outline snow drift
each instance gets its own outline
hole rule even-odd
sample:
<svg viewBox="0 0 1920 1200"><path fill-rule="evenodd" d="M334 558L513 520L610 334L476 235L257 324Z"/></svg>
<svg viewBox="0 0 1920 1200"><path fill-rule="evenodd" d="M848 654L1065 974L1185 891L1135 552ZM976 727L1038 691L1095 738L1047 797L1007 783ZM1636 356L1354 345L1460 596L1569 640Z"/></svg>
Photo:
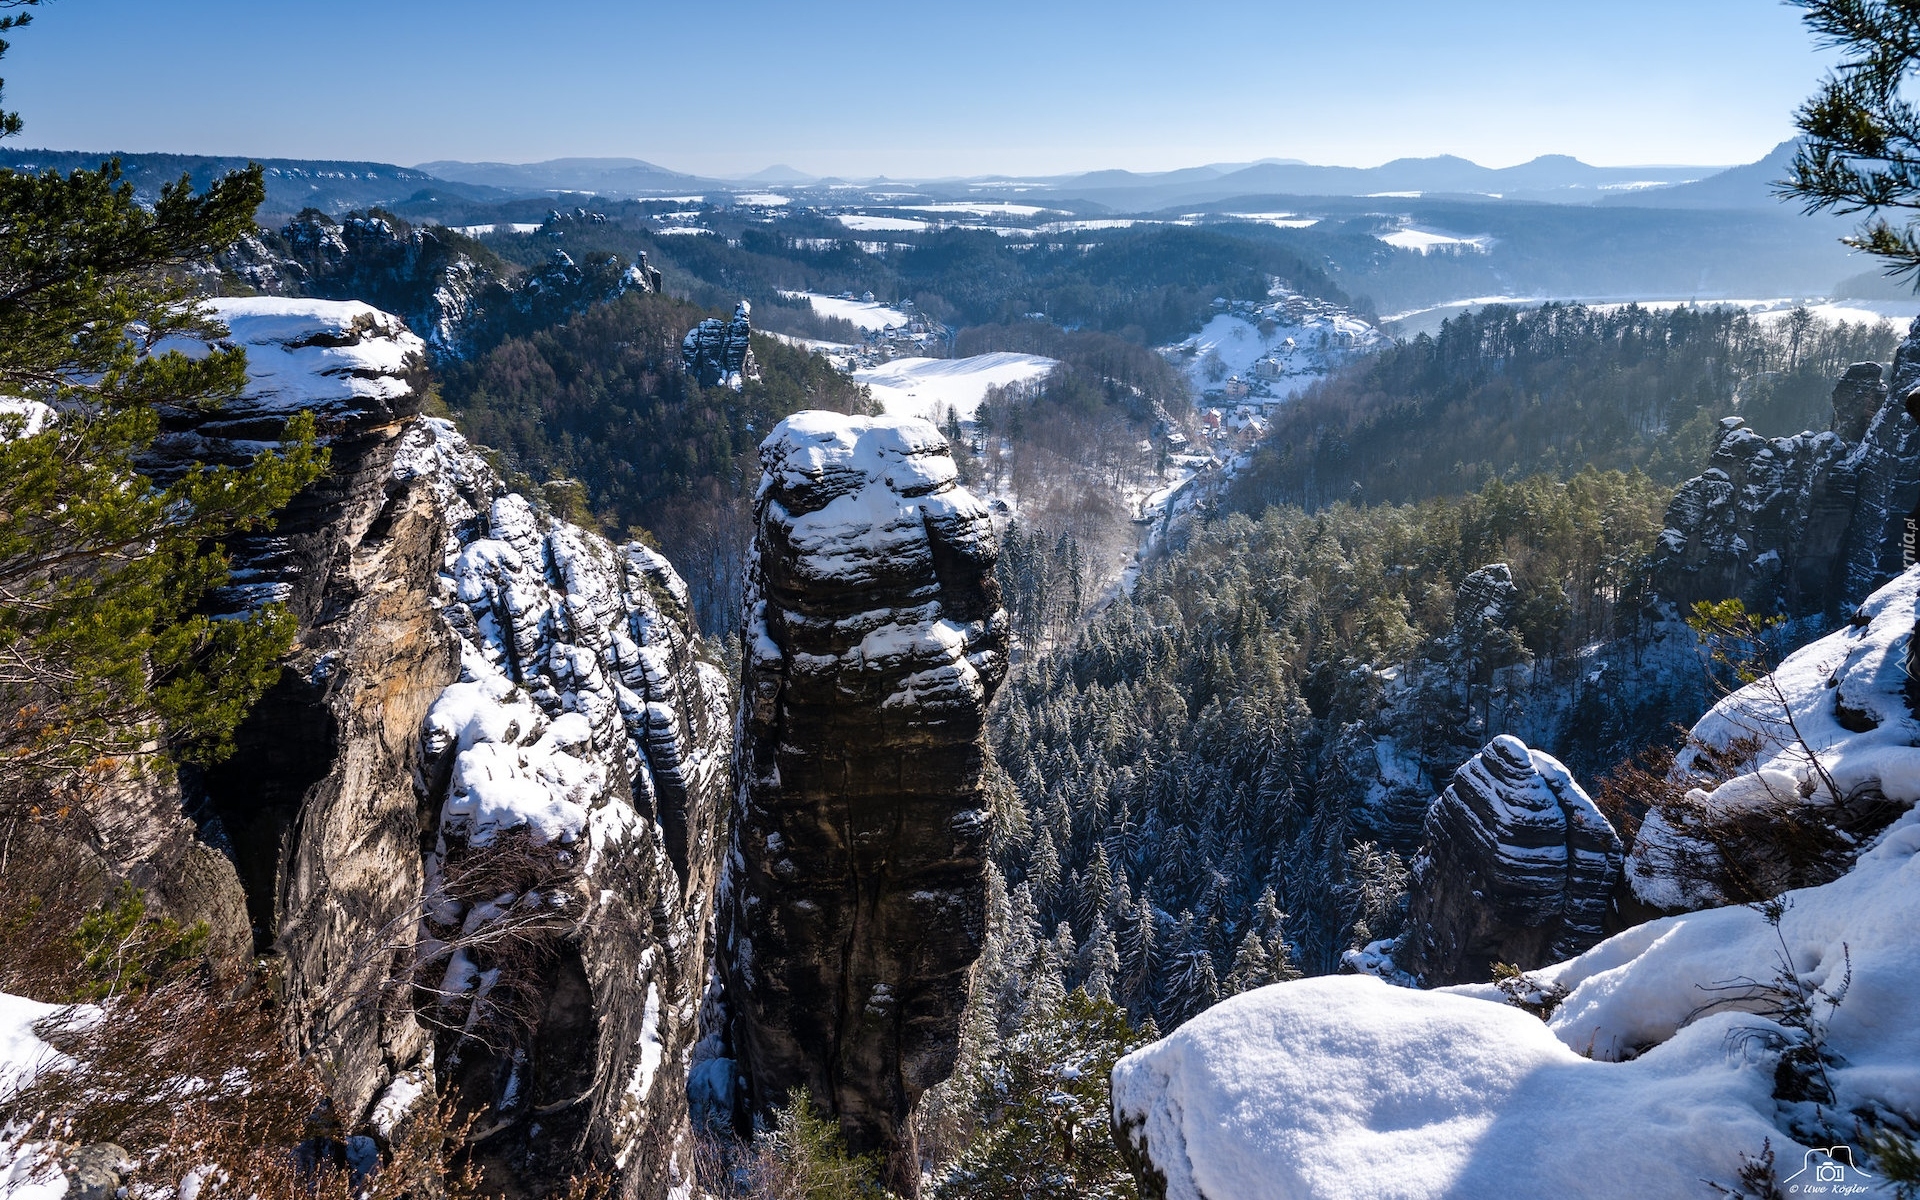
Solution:
<svg viewBox="0 0 1920 1200"><path fill-rule="evenodd" d="M1617 935L1575 958L1527 975L1521 987L1478 984L1421 993L1364 976L1323 978L1262 988L1222 1003L1114 1068L1114 1127L1148 1189L1174 1200L1255 1200L1613 1195L1714 1196L1770 1145L1782 1185L1842 1182L1877 1194L1887 1186L1856 1144L1852 1164L1823 1154L1858 1137L1859 1125L1911 1125L1920 1106L1920 939L1920 813L1909 809L1869 843L1839 879L1784 894L1771 916L1756 906L1727 906L1661 918ZM1758 728L1751 714L1777 693L1764 683L1728 699L1700 722L1695 736L1714 745L1768 730L1751 773L1722 784L1702 802L1776 781L1800 803L1818 805L1809 747L1842 794L1870 791L1909 807L1920 794L1920 758L1901 665L1913 626L1920 571L1910 571L1872 597L1852 625L1791 655L1775 677L1802 736L1792 737L1784 720ZM1793 1055L1819 1064L1818 1096L1785 1085ZM1635 889L1680 882L1643 869ZM1786 1012L1789 993L1806 1002L1798 1019Z"/></svg>

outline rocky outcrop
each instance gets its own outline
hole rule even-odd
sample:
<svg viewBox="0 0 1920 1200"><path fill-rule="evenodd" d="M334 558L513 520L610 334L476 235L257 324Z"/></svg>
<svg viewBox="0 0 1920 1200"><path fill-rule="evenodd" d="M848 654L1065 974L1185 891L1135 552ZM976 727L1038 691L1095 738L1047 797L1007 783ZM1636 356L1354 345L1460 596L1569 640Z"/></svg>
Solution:
<svg viewBox="0 0 1920 1200"><path fill-rule="evenodd" d="M853 1152L884 1154L891 1188L917 1195L919 1171L909 1116L922 1093L952 1070L970 968L985 940L988 808L981 786L985 710L1005 671L1006 620L993 574L997 545L986 507L959 486L945 440L925 421L856 418L809 411L783 421L762 444L756 554L749 572L735 810L724 890L720 953L743 1109L758 1116L803 1087L821 1110L836 1116Z"/></svg>
<svg viewBox="0 0 1920 1200"><path fill-rule="evenodd" d="M1850 365L1836 385L1832 398L1832 415L1830 430L1845 442L1855 444L1862 440L1873 418L1884 405L1890 393L1882 365L1871 362L1863 362Z"/></svg>
<svg viewBox="0 0 1920 1200"><path fill-rule="evenodd" d="M1911 559L1913 549L1904 542L1908 517L1920 500L1920 427L1906 412L1906 399L1920 383L1920 321L1896 353L1887 383L1877 363L1853 364L1836 385L1829 431L1763 439L1735 416L1724 419L1706 472L1683 485L1670 505L1654 559L1651 582L1657 596L1684 611L1697 601L1737 597L1754 611L1798 615L1842 612L1896 575Z"/></svg>
<svg viewBox="0 0 1920 1200"><path fill-rule="evenodd" d="M1850 446L1833 431L1767 439L1751 431L1739 417L1724 418L1705 473L1684 483L1668 506L1665 529L1655 549L1654 586L1661 597L1686 609L1695 601L1738 597L1756 612L1817 612L1833 602L1840 577L1845 537L1856 510L1856 475L1847 462ZM1836 421L1840 415L1840 391L1853 398L1860 389L1843 384L1836 394Z"/></svg>
<svg viewBox="0 0 1920 1200"><path fill-rule="evenodd" d="M446 421L421 421L410 431L395 474L428 482L448 514L436 603L459 640L460 679L440 695L425 720L423 779L432 810L424 906L430 937L420 977L438 1036L440 1074L482 1113L482 1157L494 1185L535 1195L590 1163L617 1169L630 1194L657 1196L691 1178L684 1085L703 986L728 781L730 727L726 681L694 633L685 586L663 558L638 543L619 546L535 510L505 488Z"/></svg>
<svg viewBox="0 0 1920 1200"><path fill-rule="evenodd" d="M444 525L431 488L393 476L394 451L418 411L423 345L397 319L363 304L250 298L217 302L217 312L249 355L248 394L214 412L164 412L156 472L177 461L239 462L277 438L291 412L312 409L331 454L330 474L295 498L274 529L233 540L234 582L214 599L228 613L281 603L299 622L299 634L276 683L237 731L232 758L188 782L188 810L199 813L204 840L226 852L244 890L254 949L275 964L296 1043L323 1071L341 1109L362 1112L395 1075L431 1059L430 1039L395 980L409 975L422 881L415 794L416 729L459 665L454 640L430 604Z"/></svg>
<svg viewBox="0 0 1920 1200"><path fill-rule="evenodd" d="M703 387L726 387L736 391L741 390L746 380L759 378L751 351L750 303L742 299L731 319L706 318L685 334L682 348L683 370Z"/></svg>
<svg viewBox="0 0 1920 1200"><path fill-rule="evenodd" d="M1427 814L1424 848L1414 861L1407 929L1391 951L1394 965L1425 987L1488 980L1496 962L1529 969L1581 953L1601 939L1610 896L1622 873L1622 844L1608 822L1559 761L1509 736L1500 736L1460 768Z"/></svg>
<svg viewBox="0 0 1920 1200"><path fill-rule="evenodd" d="M1695 726L1671 773L1677 795L1658 798L1638 831L1626 863L1627 901L1639 916L1661 915L1765 898L1782 891L1825 884L1847 870L1863 847L1920 794L1920 723L1909 695L1908 657L1920 604L1919 568L1907 570L1868 599L1842 628L1793 652L1769 675L1720 700Z"/></svg>
<svg viewBox="0 0 1920 1200"><path fill-rule="evenodd" d="M417 417L423 344L395 318L361 303L247 298L216 305L250 360L248 395L216 412L166 413L153 471L184 461L240 461L277 438L292 411L314 409L333 458L330 475L298 496L273 530L234 542L234 584L214 598L228 614L279 602L300 622L280 679L240 728L232 758L186 783L185 807L198 814L201 854L239 897L228 935L273 963L294 1043L322 1069L344 1120L382 1132L451 1084L477 1117L478 1159L495 1191L534 1195L590 1166L612 1168L628 1196L663 1197L690 1176L683 1081L707 967L730 744L726 680L692 631L685 587L664 560L641 545L619 547L537 511L507 489L446 422ZM145 872L162 891L184 869L149 854Z"/></svg>
<svg viewBox="0 0 1920 1200"><path fill-rule="evenodd" d="M1686 804L1700 818L1791 812L1771 846L1786 856L1746 860L1740 880L1770 898L1776 885L1794 888L1776 905L1729 903L1725 893L1691 892L1693 864L1648 858L1649 840L1690 839L1699 828L1656 811L1641 828L1629 870L1636 893L1675 914L1621 932L1576 957L1506 981L1425 991L1333 975L1255 989L1222 1001L1162 1040L1121 1059L1112 1072L1112 1126L1145 1195L1190 1200L1254 1197L1405 1195L1409 1179L1435 1200L1598 1194L1617 1178L1661 1197L1726 1192L1770 1175L1762 1159L1778 1151L1781 1181L1818 1172L1867 1192L1893 1161L1826 1157L1873 1126L1906 1131L1891 1114L1909 1112L1920 1053L1920 959L1912 932L1920 918L1920 725L1905 698L1904 656L1920 594L1920 569L1909 570L1870 597L1847 626L1796 651L1775 672L1717 706L1695 726L1680 768L1707 749L1738 772ZM1770 865L1803 865L1820 828L1848 833L1818 878L1770 875ZM1819 1010L1812 1020L1775 1016L1801 999Z"/></svg>
<svg viewBox="0 0 1920 1200"><path fill-rule="evenodd" d="M1861 440L1849 452L1845 466L1855 479L1855 511L1845 538L1840 603L1846 606L1858 604L1912 563L1914 547L1907 534L1909 519L1920 506L1920 421L1916 421L1909 402L1920 383L1920 317L1897 352L1890 371L1889 394L1874 413Z"/></svg>
<svg viewBox="0 0 1920 1200"><path fill-rule="evenodd" d="M559 323L575 313L631 290L658 291L660 274L647 266L644 254L629 268L612 255L589 256L583 265L556 248L543 265L516 275L474 242L437 226L415 226L387 213L351 214L339 221L310 209L271 235L243 241L216 266L252 289L270 294L360 299L401 315L413 328L423 331L430 351L437 356L472 357L510 336Z"/></svg>

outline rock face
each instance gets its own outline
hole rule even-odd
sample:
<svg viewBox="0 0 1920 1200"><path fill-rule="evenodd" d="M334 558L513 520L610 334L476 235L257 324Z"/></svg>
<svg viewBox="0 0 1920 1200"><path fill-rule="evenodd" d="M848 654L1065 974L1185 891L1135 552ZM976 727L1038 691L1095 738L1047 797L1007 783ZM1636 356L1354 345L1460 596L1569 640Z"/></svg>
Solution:
<svg viewBox="0 0 1920 1200"><path fill-rule="evenodd" d="M980 786L985 710L1005 671L1006 621L993 571L998 549L986 506L959 487L945 440L925 421L853 418L809 411L784 420L762 444L756 552L749 574L735 808L723 901L720 956L744 1110L758 1116L803 1087L822 1110L836 1115L852 1151L884 1153L893 1189L917 1195L919 1171L909 1116L922 1093L952 1070L969 971L985 939L988 806Z"/></svg>
<svg viewBox="0 0 1920 1200"><path fill-rule="evenodd" d="M1862 440L1873 418L1884 405L1891 392L1879 363L1863 362L1850 365L1836 385L1832 398L1832 419L1829 429L1844 441L1853 444Z"/></svg>
<svg viewBox="0 0 1920 1200"><path fill-rule="evenodd" d="M1920 382L1920 321L1918 317L1892 363L1889 394L1873 415L1860 442L1850 450L1845 465L1856 481L1855 515L1847 530L1840 602L1847 606L1858 604L1912 563L1912 544L1903 538L1909 517L1920 505L1920 426L1907 403Z"/></svg>
<svg viewBox="0 0 1920 1200"><path fill-rule="evenodd" d="M274 294L363 299L402 316L411 326L424 332L428 348L435 356L472 357L511 335L547 326L629 290L658 291L659 273L648 267L643 254L635 265L623 269L611 255L590 256L583 266L556 248L544 265L512 278L481 260L472 242L434 226L412 226L396 217L352 214L339 221L310 209L271 235L245 241L218 264L256 290Z"/></svg>
<svg viewBox="0 0 1920 1200"><path fill-rule="evenodd" d="M1622 845L1607 820L1558 761L1510 736L1500 736L1462 767L1428 812L1423 850L1414 861L1408 927L1391 952L1395 965L1426 987L1489 980L1495 962L1531 969L1580 953L1601 940L1610 895L1622 875Z"/></svg>
<svg viewBox="0 0 1920 1200"><path fill-rule="evenodd" d="M411 734L458 668L454 640L430 604L443 528L432 490L392 475L395 448L417 412L423 345L397 319L363 304L250 298L217 302L216 309L249 356L251 383L246 397L214 413L164 413L159 455L180 460L237 461L277 438L288 415L302 407L315 410L332 455L330 474L297 497L273 530L234 541L234 584L214 599L229 612L280 602L299 620L299 634L279 679L238 730L234 756L188 784L188 810L200 813L204 840L226 852L243 887L254 949L279 964L295 1043L324 1068L341 1109L361 1112L394 1075L431 1059L431 1040L391 981L409 974L422 878L414 788L417 741Z"/></svg>
<svg viewBox="0 0 1920 1200"><path fill-rule="evenodd" d="M1835 387L1830 430L1765 440L1732 416L1724 421L1707 470L1681 487L1669 508L1653 566L1653 591L1683 611L1696 601L1738 597L1755 611L1799 615L1843 612L1900 572L1909 560L1911 548L1902 546L1907 519L1920 499L1920 428L1906 412L1905 400L1920 383L1920 321L1893 359L1889 383L1883 383L1877 363L1852 365Z"/></svg>
<svg viewBox="0 0 1920 1200"><path fill-rule="evenodd" d="M154 464L241 460L278 436L292 411L314 408L333 455L330 475L298 497L273 531L235 542L235 584L215 598L228 613L282 602L301 623L280 679L241 727L230 760L185 782L185 810L199 814L199 856L174 854L172 835L155 836L135 879L200 900L175 909L233 913L214 934L277 962L292 1038L323 1070L344 1119L388 1131L412 1104L454 1083L485 1134L478 1157L494 1191L531 1196L590 1165L614 1168L626 1196L664 1197L690 1175L683 1082L707 965L730 749L726 680L692 631L684 586L662 558L542 516L506 488L446 423L417 417L423 345L398 319L360 303L247 298L215 305L251 364L248 396L214 413L166 413Z"/></svg>
<svg viewBox="0 0 1920 1200"><path fill-rule="evenodd" d="M750 346L750 303L742 299L731 319L706 318L688 332L683 341L683 370L703 387L723 386L737 391L742 389L745 380L758 377Z"/></svg>
<svg viewBox="0 0 1920 1200"><path fill-rule="evenodd" d="M1683 484L1668 507L1665 529L1656 548L1655 588L1662 597L1687 609L1696 600L1739 598L1757 612L1814 612L1827 607L1837 594L1847 531L1856 511L1856 476L1847 463L1850 445L1833 431L1766 439L1750 430L1739 417L1724 418L1706 472Z"/></svg>
<svg viewBox="0 0 1920 1200"><path fill-rule="evenodd" d="M684 1083L703 988L727 787L730 734L726 681L694 634L685 586L663 558L638 543L621 547L530 508L505 488L446 421L422 421L409 432L396 474L430 483L449 515L435 601L459 640L460 679L440 695L425 720L423 779L437 821L427 832L425 916L433 941L423 959L443 1073L470 1105L484 1103L482 1156L494 1185L535 1195L590 1163L617 1168L630 1194L657 1196L691 1178Z"/></svg>

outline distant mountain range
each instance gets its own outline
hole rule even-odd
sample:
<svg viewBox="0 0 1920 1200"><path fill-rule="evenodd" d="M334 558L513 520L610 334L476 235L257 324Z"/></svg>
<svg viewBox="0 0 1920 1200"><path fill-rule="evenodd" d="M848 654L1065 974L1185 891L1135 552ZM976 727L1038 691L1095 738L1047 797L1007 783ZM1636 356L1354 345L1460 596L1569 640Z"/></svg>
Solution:
<svg viewBox="0 0 1920 1200"><path fill-rule="evenodd" d="M1776 184L1787 176L1799 141L1794 139L1782 143L1757 162L1731 168L1703 179L1675 186L1607 196L1602 203L1647 207L1700 209L1729 209L1779 206L1785 203L1774 192Z"/></svg>
<svg viewBox="0 0 1920 1200"><path fill-rule="evenodd" d="M500 202L513 194L499 189L454 183L420 170L377 162L281 159L148 153L92 152L0 149L0 167L25 172L92 170L110 158L120 158L122 172L142 200L153 201L163 185L188 177L197 191L206 188L213 180L256 161L263 165L267 195L263 212L290 215L310 206L334 213L377 205L392 206L407 202Z"/></svg>
<svg viewBox="0 0 1920 1200"><path fill-rule="evenodd" d="M1783 143L1759 162L1726 169L1681 166L1595 167L1565 155L1546 155L1512 167L1488 168L1455 156L1398 159L1372 168L1320 166L1284 159L1214 164L1154 173L1108 170L1041 178L987 177L930 181L887 180L884 187L909 186L931 197L986 197L1002 191L1078 209L1133 213L1222 204L1237 199L1447 197L1680 209L1776 209L1771 185L1784 176L1794 143ZM774 187L798 191L840 183L780 163L743 178L725 179L689 174L636 158L571 157L524 164L440 160L407 167L375 162L265 159L268 213L292 213L309 206L335 213L378 205L427 217L507 202L553 202L568 193L618 199L679 194L727 193ZM250 160L237 156L122 154L123 169L144 198L185 173L197 188ZM98 152L0 149L0 166L20 170L69 170L95 166L110 155Z"/></svg>
<svg viewBox="0 0 1920 1200"><path fill-rule="evenodd" d="M1045 180L1047 190L1060 196L1084 199L1115 210L1150 210L1178 204L1211 203L1238 195L1365 196L1399 193L1478 195L1506 199L1590 204L1610 194L1659 189L1711 177L1719 168L1679 166L1604 168L1589 165L1567 155L1547 155L1509 168L1488 168L1455 156L1398 159L1372 168L1331 167L1289 162L1266 162L1226 171L1207 167L1155 174L1109 171Z"/></svg>

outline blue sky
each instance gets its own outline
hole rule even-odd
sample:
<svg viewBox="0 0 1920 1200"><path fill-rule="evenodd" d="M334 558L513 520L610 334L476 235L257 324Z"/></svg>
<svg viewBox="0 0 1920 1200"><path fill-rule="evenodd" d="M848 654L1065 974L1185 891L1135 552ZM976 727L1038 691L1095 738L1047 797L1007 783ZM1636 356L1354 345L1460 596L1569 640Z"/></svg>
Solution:
<svg viewBox="0 0 1920 1200"><path fill-rule="evenodd" d="M526 161L572 155L634 156L693 173L746 173L779 161L816 174L921 176L1053 172L1110 167L1146 170L1274 156L1362 167L1400 156L1454 153L1497 167L1553 152L1604 165L1751 162L1791 133L1790 114L1821 76L1823 61L1794 10L1772 0L1440 0L1137 2L838 3L426 0L316 4L271 0L50 0L1 65L8 100L28 121L20 146L372 159L407 164L439 158Z"/></svg>

